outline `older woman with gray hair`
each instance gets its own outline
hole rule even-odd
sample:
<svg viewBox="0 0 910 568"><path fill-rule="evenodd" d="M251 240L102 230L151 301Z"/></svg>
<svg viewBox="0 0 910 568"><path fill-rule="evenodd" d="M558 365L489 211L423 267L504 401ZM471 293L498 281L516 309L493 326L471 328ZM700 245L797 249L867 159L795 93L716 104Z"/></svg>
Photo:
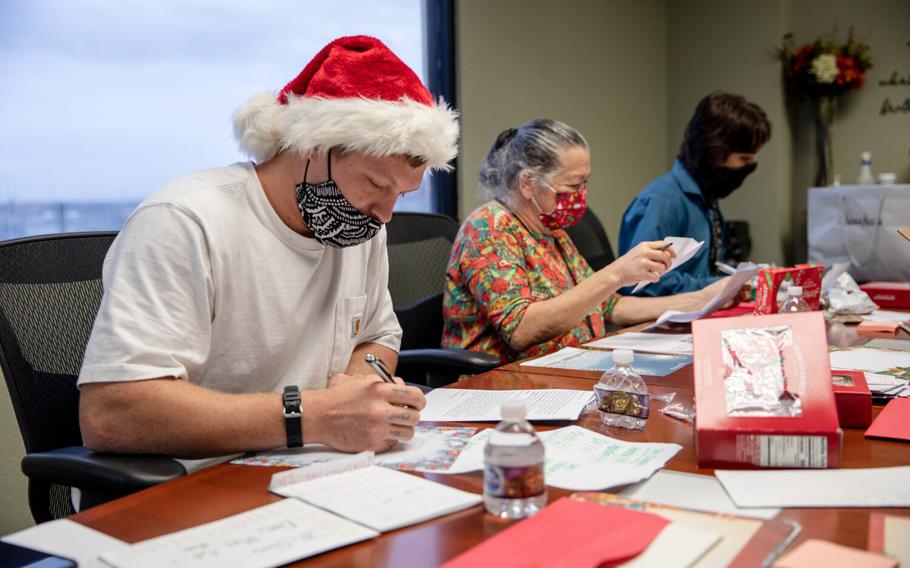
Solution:
<svg viewBox="0 0 910 568"><path fill-rule="evenodd" d="M481 185L491 193L494 199L472 212L464 222L453 245L447 277L444 307L443 346L471 349L497 355L503 362L550 352L566 346L575 346L606 335L609 323L628 325L654 319L667 309L691 310L701 308L725 283L721 281L699 291L659 298L623 297L616 293L620 288L641 281L657 281L668 268L675 253L659 241L643 242L609 265L594 273L564 230L579 220L585 212L588 179L591 173L589 146L581 133L560 121L540 119L500 133L487 155L479 174Z"/></svg>

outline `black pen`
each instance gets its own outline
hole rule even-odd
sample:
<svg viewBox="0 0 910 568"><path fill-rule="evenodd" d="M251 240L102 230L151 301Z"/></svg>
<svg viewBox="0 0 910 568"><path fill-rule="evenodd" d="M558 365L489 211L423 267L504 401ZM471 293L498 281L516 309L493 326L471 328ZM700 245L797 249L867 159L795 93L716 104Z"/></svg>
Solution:
<svg viewBox="0 0 910 568"><path fill-rule="evenodd" d="M395 384L394 379L382 360L370 353L365 353L364 359L379 376L386 382Z"/></svg>

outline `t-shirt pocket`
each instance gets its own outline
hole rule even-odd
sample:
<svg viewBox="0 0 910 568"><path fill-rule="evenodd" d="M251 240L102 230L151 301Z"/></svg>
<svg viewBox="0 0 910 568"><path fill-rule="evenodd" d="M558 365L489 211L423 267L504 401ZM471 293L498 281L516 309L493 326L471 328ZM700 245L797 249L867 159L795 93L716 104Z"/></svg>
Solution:
<svg viewBox="0 0 910 568"><path fill-rule="evenodd" d="M356 346L364 324L363 320L367 299L366 295L341 298L337 301L335 311L335 319L334 338L331 362L330 376L336 373L343 372L349 363L351 354Z"/></svg>

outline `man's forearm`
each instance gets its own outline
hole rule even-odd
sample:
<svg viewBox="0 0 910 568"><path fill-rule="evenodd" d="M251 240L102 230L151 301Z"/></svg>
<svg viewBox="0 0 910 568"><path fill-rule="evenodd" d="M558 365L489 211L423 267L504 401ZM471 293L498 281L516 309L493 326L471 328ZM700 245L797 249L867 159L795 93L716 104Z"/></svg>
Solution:
<svg viewBox="0 0 910 568"><path fill-rule="evenodd" d="M364 357L366 353L371 353L378 357L383 361L393 374L397 366L398 354L397 352L389 348L376 343L367 342L359 345L354 349L345 373L349 375L372 375L377 373L365 361Z"/></svg>
<svg viewBox="0 0 910 568"><path fill-rule="evenodd" d="M85 444L94 450L121 453L151 453L191 458L215 456L284 446L286 442L281 395L276 393L230 394L213 391L172 377L152 380L111 383L92 383L81 386L80 424ZM302 406L304 411L303 434L306 441L320 441L319 391L302 392Z"/></svg>

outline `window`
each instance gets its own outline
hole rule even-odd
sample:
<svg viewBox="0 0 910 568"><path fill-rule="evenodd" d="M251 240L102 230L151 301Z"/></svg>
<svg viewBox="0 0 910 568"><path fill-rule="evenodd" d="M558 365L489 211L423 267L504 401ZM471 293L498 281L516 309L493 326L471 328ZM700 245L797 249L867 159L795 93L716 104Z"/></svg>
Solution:
<svg viewBox="0 0 910 568"><path fill-rule="evenodd" d="M148 194L174 177L196 170L248 159L238 151L229 120L234 109L258 91L281 89L329 41L342 35L369 34L380 38L423 78L425 74L423 0L351 0L341 3L300 0L229 1L219 0L157 0L153 2L97 0L25 0L0 3L0 120L5 134L0 140L0 239L54 232L119 229L130 212ZM437 209L428 186L400 201L401 208L426 211Z"/></svg>

